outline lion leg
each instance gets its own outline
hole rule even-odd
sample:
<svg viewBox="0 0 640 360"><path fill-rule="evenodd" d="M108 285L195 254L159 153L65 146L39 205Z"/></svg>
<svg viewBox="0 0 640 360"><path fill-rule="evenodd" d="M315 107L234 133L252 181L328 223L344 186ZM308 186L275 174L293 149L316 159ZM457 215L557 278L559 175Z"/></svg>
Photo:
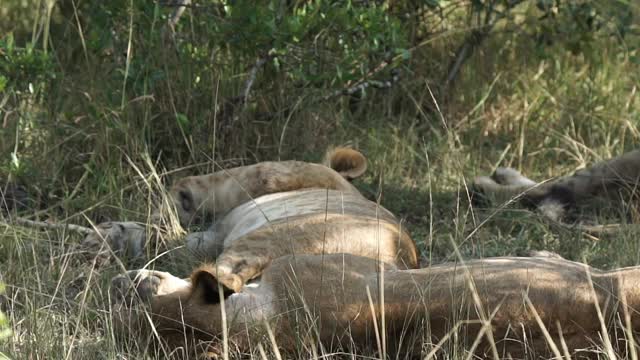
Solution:
<svg viewBox="0 0 640 360"><path fill-rule="evenodd" d="M154 297L182 291L188 291L191 287L191 281L176 277L167 272L140 269L128 271L125 274L114 277L111 282L110 295L112 303L126 306L136 304L141 300L146 303L151 302Z"/></svg>
<svg viewBox="0 0 640 360"><path fill-rule="evenodd" d="M506 167L498 167L491 176L480 176L475 178L472 186L474 190L491 199L507 201L516 198L529 191L540 184L533 180L523 175L514 168Z"/></svg>
<svg viewBox="0 0 640 360"><path fill-rule="evenodd" d="M524 176L514 169L510 168L498 168L491 177L485 176L475 177L471 187L472 203L477 206L485 207L490 206L497 206L504 204L517 203L527 208L534 210L555 221L561 220L566 214L566 210L575 203L570 193L566 193L563 187L557 185L555 181L544 183L538 183Z"/></svg>
<svg viewBox="0 0 640 360"><path fill-rule="evenodd" d="M158 332L163 329L163 322L172 311L177 311L180 315L175 319L179 322L182 315L180 304L187 304L192 288L191 281L179 278L167 272L148 270L131 270L112 279L109 293L112 306L111 319L116 337L125 341L131 341L131 335L135 334L137 341L148 339L161 340L161 342L171 346L179 346L185 349L188 354L201 354L201 348L197 342L191 340L189 328L183 328L182 331L166 332L157 337ZM168 298L174 299L174 303L162 303ZM154 340L153 345L157 345Z"/></svg>
<svg viewBox="0 0 640 360"><path fill-rule="evenodd" d="M236 292L240 292L243 286L250 280L259 276L274 257L270 255L265 251L256 250L236 251L232 248L228 248L217 260L216 265L218 281L230 289Z"/></svg>
<svg viewBox="0 0 640 360"><path fill-rule="evenodd" d="M87 235L82 241L81 246L88 251L102 257L109 258L112 253L116 255L131 259L140 258L144 257L146 241L147 238L145 228L137 223L131 222L107 222L96 225L94 232Z"/></svg>
<svg viewBox="0 0 640 360"><path fill-rule="evenodd" d="M539 184L535 181L522 175L520 172L513 168L507 167L498 167L495 171L491 177L495 182L501 185L522 186L527 186L531 187Z"/></svg>
<svg viewBox="0 0 640 360"><path fill-rule="evenodd" d="M528 199L534 194L540 196L546 189L520 183L512 183L502 184L497 182L493 177L484 176L480 176L475 178L470 188L473 203L478 206L496 206L507 203L516 202ZM501 181L511 181L509 180L501 179Z"/></svg>

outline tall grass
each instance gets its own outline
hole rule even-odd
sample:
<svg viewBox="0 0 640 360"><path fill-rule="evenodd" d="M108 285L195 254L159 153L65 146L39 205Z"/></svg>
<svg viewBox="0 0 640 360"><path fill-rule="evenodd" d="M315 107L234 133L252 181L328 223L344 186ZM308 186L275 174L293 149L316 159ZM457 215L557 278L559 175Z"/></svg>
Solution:
<svg viewBox="0 0 640 360"><path fill-rule="evenodd" d="M125 28L113 27L114 36L107 41L72 18L63 18L64 9L44 0L31 7L39 11L23 13L39 49L48 50L56 74L45 87L32 89L24 83L21 92L0 94L0 177L24 184L39 208L27 210L20 215L88 225L110 219L148 222L158 187L186 174L202 173L261 160L292 159L318 161L329 145L350 144L362 150L370 159L369 173L355 185L371 198L381 197L383 206L403 218L420 247L425 264L464 258L527 254L528 250L543 249L557 252L564 257L607 268L640 263L640 244L633 229L596 240L577 232L555 229L534 214L509 207L484 211L469 208L464 184L476 174L488 174L498 166L513 166L537 180L557 176L635 147L640 137L640 71L637 35L619 41L595 40L590 51L575 55L560 44L540 51L534 39L520 31L499 31L482 44L466 65L445 102L429 95L438 86L435 74L442 71L460 34L452 30L414 51L399 83L387 90L369 90L364 98L337 97L318 102L317 89L298 89L278 73L262 72L255 87L255 101L247 108L234 107L232 99L240 90L248 71L214 52L196 31L198 18L186 18L182 36L202 46L180 52L162 37L162 20L157 13L144 13L133 1ZM105 359L163 357L164 353L148 354L145 340L127 339L124 346L116 344L107 291L110 278L122 270L119 264L100 266L76 251L81 236L60 230L41 231L0 223L0 278L7 290L0 303L12 326L10 340L0 340L0 351L13 358ZM161 256L153 266L184 276L192 264ZM461 358L465 355L454 346L444 352L444 358ZM425 353L429 359L442 344L425 344ZM273 356L273 349L260 348L255 357ZM355 357L322 354L328 358Z"/></svg>

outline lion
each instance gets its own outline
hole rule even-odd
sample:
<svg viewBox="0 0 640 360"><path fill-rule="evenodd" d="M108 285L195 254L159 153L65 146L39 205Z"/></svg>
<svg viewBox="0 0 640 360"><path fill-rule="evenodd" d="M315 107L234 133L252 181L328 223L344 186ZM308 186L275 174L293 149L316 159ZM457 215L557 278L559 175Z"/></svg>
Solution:
<svg viewBox="0 0 640 360"><path fill-rule="evenodd" d="M327 152L323 164L319 164L297 161L262 162L252 165L238 167L200 176L191 176L178 180L171 188L169 193L181 224L187 226L195 221L211 221L215 215L224 214L238 206L264 195L304 189L325 189L334 190L344 193L360 195L359 191L354 187L350 181L362 175L367 170L367 161L363 154L351 148L337 148ZM156 214L156 221L162 215Z"/></svg>
<svg viewBox="0 0 640 360"><path fill-rule="evenodd" d="M262 342L275 343L283 351L294 352L298 349L318 346L327 351L355 351L363 345L380 349L382 343L391 352L413 357L420 355L427 343L443 347L450 336L461 341L480 357L512 358L571 355L591 356L598 346L611 343L607 335L614 335L616 319L623 319L630 332L640 330L640 292L640 267L603 271L556 256L506 257L447 263L420 269L402 270L371 258L350 254L305 254L279 257L266 268L260 278L244 285L238 292L219 283L219 272L215 266L202 265L186 280L159 271L135 270L113 279L112 292L117 304L130 304L134 296L133 287L149 307L149 313L157 334L171 346L192 349L198 344L212 357L219 357L224 351L223 335L231 348L246 353ZM148 327L150 322L145 319L136 326Z"/></svg>
<svg viewBox="0 0 640 360"><path fill-rule="evenodd" d="M635 150L613 158L599 162L588 168L579 170L571 175L561 177L540 183L525 177L515 169L501 167L497 169L491 177L483 176L475 178L472 184L472 192L475 200L497 204L514 202L531 209L535 209L554 221L565 221L571 217L577 217L576 213L585 208L596 208L594 202L602 202L620 204L635 199L637 188L640 183L640 150Z"/></svg>
<svg viewBox="0 0 640 360"><path fill-rule="evenodd" d="M364 198L348 180L361 173L363 156L352 149L342 153L338 148L325 163L331 166L296 162L262 163L178 181L169 193L182 225L213 218L214 224L210 230L187 237L187 247L214 261L200 266L186 280L163 271L133 270L112 279L111 291L117 324L157 335L172 348L185 347L194 352L203 351L215 357L225 352L229 344L244 353L266 340L292 352L308 349L336 350L370 347L419 356L427 343L443 345L452 334L480 356L512 357L559 355L572 351L581 355L607 340L616 317L625 318L633 331L639 327L640 296L635 288L640 278L640 267L603 271L556 256L538 256L531 258L498 258L448 263L417 270L417 251L403 224L384 208ZM514 176L508 183L536 188L528 178Z"/></svg>
<svg viewBox="0 0 640 360"><path fill-rule="evenodd" d="M315 254L348 253L376 259L404 269L418 267L417 248L402 222L382 206L365 198L350 181L362 175L366 169L366 158L358 151L348 148L337 148L327 153L325 165L296 161L266 162L224 170L208 175L186 177L176 182L169 191L169 198L176 211L181 224L185 226L202 220L215 222L208 231L190 234L186 239L186 248L202 258L215 261L220 283L239 292L246 282L258 276L275 259L290 254ZM140 255L145 237L143 233L138 236L127 236L126 227L111 224L98 226L98 232L84 241L94 247L104 238L120 253L133 252ZM161 218L167 207L160 209L157 218ZM133 231L138 231L137 227L128 227Z"/></svg>

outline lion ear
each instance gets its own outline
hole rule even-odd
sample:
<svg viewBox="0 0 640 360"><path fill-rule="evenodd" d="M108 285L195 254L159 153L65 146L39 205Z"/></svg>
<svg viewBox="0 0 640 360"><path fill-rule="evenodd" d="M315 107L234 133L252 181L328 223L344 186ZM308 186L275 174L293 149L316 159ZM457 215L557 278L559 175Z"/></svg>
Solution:
<svg viewBox="0 0 640 360"><path fill-rule="evenodd" d="M222 297L226 299L229 296L235 292L225 286L217 279L215 266L211 265L205 265L194 271L191 276L192 290L191 299L197 299L205 304L209 304L210 305L220 303L220 295L222 292Z"/></svg>
<svg viewBox="0 0 640 360"><path fill-rule="evenodd" d="M367 160L365 156L358 151L351 148L341 147L337 147L328 151L323 162L323 164L333 169L346 179L351 180L360 176L367 170Z"/></svg>

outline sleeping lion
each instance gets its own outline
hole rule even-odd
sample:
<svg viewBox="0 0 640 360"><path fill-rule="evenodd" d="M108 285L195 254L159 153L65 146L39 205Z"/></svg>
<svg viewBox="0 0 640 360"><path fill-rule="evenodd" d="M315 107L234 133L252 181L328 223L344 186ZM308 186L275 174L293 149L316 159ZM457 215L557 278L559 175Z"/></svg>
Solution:
<svg viewBox="0 0 640 360"><path fill-rule="evenodd" d="M574 358L595 357L605 349L625 348L626 325L630 331L640 330L640 291L640 267L603 271L557 257L497 258L470 261L466 263L448 263L415 270L402 270L371 258L348 254L290 255L277 258L265 269L260 278L235 291L219 283L218 271L214 265L200 266L186 281L162 272L138 270L113 279L112 288L119 304L130 304L137 299L129 289L135 287L139 296L145 300L155 331L171 348L184 347L190 353L201 352L212 358L222 358L229 348L241 353L256 351L258 344L267 348L274 340L281 352L309 357L317 346L324 350L352 353L366 347L413 359L440 346L463 346L482 358L546 358L568 354ZM149 331L149 321L141 310L125 311L120 321L137 329ZM617 334L617 340L607 337Z"/></svg>
<svg viewBox="0 0 640 360"><path fill-rule="evenodd" d="M297 161L266 162L224 170L208 175L186 177L176 182L169 191L170 209L163 205L154 217L161 222L169 212L175 210L182 225L186 226L197 221L214 222L208 231L190 234L186 239L186 248L208 260L215 260L220 282L237 291L249 280L258 276L273 259L290 254L314 254L347 253L374 258L401 268L416 268L418 263L416 246L401 222L386 209L362 196L349 181L363 174L367 167L366 158L358 151L348 148L337 148L327 154L323 165ZM105 239L114 251L141 257L145 245L146 235L140 226L130 222L112 222L98 226L99 231L84 240L85 246L97 248Z"/></svg>
<svg viewBox="0 0 640 360"><path fill-rule="evenodd" d="M624 338L616 327L626 318L632 331L639 327L640 293L640 267L605 272L555 256L538 256L530 258L500 258L448 263L417 270L417 248L403 226L389 211L363 197L348 180L363 174L367 160L353 149L337 149L328 156L327 166L293 161L261 163L177 181L169 196L182 225L204 220L215 223L209 231L189 235L187 245L192 251L204 254L216 262L199 266L186 280L162 271L134 270L112 279L115 323L140 333L155 334L172 349L184 347L186 355L205 354L212 357L224 356L230 349L244 353L275 344L284 352L313 354L320 350L353 352L363 347L413 358L444 346L463 346L479 356L520 358L570 354L581 356L594 355L593 349L608 343L610 334L619 334L612 348L624 347Z"/></svg>
<svg viewBox="0 0 640 360"><path fill-rule="evenodd" d="M509 202L515 202L525 207L537 210L547 217L555 221L584 220L583 214L597 210L607 209L609 213L619 211L622 205L627 205L637 200L638 187L640 183L640 150L635 150L619 156L599 162L587 168L579 170L571 175L561 177L544 182L537 182L526 177L513 168L499 167L492 176L482 176L475 178L471 186L474 199L486 204L498 205ZM632 206L626 206L632 210L638 211Z"/></svg>

